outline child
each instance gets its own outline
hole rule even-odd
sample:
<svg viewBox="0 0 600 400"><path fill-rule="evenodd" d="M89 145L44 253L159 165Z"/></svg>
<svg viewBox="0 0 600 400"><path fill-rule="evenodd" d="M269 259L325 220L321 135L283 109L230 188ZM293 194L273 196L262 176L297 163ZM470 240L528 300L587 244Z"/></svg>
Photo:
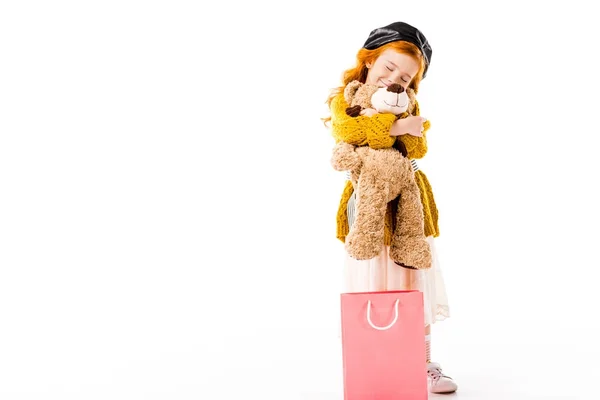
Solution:
<svg viewBox="0 0 600 400"><path fill-rule="evenodd" d="M373 259L358 261L347 255L344 266L347 292L402 290L419 290L424 294L425 310L425 322L426 356L430 389L431 393L454 393L458 385L449 377L444 375L439 364L430 361L431 324L449 317L449 306L433 239L439 236L438 215L431 187L426 176L418 167L415 160L423 157L427 150L426 134L429 126L420 115L418 104L415 109L415 115L397 120L393 114L379 114L351 117L346 114L347 104L344 99L343 90L348 83L355 80L384 87L396 83L411 88L417 93L421 80L425 77L431 61L432 49L424 35L417 28L402 22L396 22L387 26L373 30L358 53L356 66L343 73L343 85L333 90L328 102L332 115L327 120L331 121L332 134L337 141L342 140L354 145L367 145L373 148L393 147L397 140L401 141L412 162L423 205L425 234L432 250L432 265L430 269L418 270L401 267L389 258L389 250L392 224L394 220L392 203L387 206L385 239L380 254ZM343 243L352 223L355 195L352 183L347 179L337 215L337 236Z"/></svg>

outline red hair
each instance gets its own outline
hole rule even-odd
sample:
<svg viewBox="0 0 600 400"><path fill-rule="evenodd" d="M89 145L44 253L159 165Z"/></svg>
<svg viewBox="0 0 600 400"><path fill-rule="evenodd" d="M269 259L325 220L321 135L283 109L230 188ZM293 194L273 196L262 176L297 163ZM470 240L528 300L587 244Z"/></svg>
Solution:
<svg viewBox="0 0 600 400"><path fill-rule="evenodd" d="M356 58L356 65L343 73L342 85L332 90L326 102L329 106L335 96L342 92L348 83L357 80L363 83L366 81L368 70L366 64L370 63L374 63L377 58L386 50L391 49L399 53L407 55L413 58L419 65L419 70L409 85L409 87L413 89L416 94L424 72L425 65L425 61L418 47L411 43L404 41L394 41L372 50L361 48L358 52ZM328 117L323 119L326 124L332 117Z"/></svg>

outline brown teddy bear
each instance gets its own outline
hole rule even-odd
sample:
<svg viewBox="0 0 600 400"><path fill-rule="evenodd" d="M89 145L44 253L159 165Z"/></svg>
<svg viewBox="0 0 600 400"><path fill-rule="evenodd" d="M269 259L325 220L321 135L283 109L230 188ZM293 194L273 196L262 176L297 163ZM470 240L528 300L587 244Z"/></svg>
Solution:
<svg viewBox="0 0 600 400"><path fill-rule="evenodd" d="M406 151L397 139L395 148L373 149L367 146L354 146L341 141L335 145L331 162L334 168L339 171L350 171L351 180L356 192L356 206L355 219L345 240L345 247L350 256L358 260L371 259L378 255L384 241L384 218L388 203L399 197L395 225L390 248L390 257L398 264L409 268L426 269L431 267L431 251L424 234L423 210L419 191L410 160L405 157ZM370 116L377 112L390 112L401 118L408 116L414 108L415 93L410 89L406 90L400 85L395 84L381 88L375 85L364 84L358 81L353 81L347 85L344 91L345 98L350 107L346 110L348 115L355 117L361 114Z"/></svg>

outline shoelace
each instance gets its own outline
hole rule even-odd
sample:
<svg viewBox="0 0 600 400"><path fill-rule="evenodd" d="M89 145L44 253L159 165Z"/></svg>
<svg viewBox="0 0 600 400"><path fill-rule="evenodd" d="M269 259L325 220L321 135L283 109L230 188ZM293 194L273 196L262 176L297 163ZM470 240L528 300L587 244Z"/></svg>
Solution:
<svg viewBox="0 0 600 400"><path fill-rule="evenodd" d="M437 382L441 377L446 377L444 378L452 379L452 378L443 374L441 369L439 368L433 368L429 370L428 369L428 374L430 378L431 378L433 382Z"/></svg>

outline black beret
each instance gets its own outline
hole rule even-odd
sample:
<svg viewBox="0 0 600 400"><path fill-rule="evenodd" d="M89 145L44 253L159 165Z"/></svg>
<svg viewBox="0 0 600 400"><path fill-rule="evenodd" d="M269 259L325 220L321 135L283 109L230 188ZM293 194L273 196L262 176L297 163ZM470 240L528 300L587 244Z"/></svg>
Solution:
<svg viewBox="0 0 600 400"><path fill-rule="evenodd" d="M372 50L391 42L398 41L404 41L409 42L417 46L423 55L425 60L425 67L423 77L425 77L428 68L431 61L432 49L429 43L421 31L414 27L404 22L395 22L386 26L372 30L363 47L369 50Z"/></svg>

